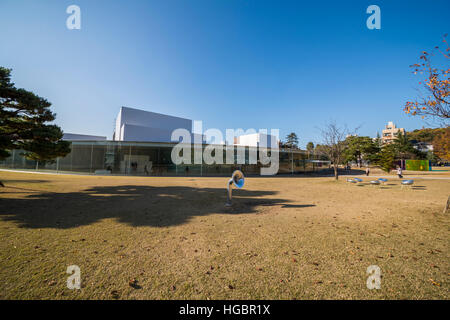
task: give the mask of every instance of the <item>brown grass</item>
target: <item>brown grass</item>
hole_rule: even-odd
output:
[[[416,179],[416,188],[401,191],[398,179],[393,177],[385,187],[347,185],[344,178],[335,183],[332,178],[247,178],[244,190],[234,190],[234,207],[225,208],[226,178],[97,177],[93,176],[41,175],[24,173],[0,172],[0,178],[7,186],[0,189],[0,299],[321,299],[449,299],[449,214],[441,213],[450,193],[450,180]],[[81,268],[82,290],[69,290],[66,286],[66,267],[74,264]],[[371,265],[378,265],[383,273],[380,291],[366,288],[366,268]],[[130,286],[131,279],[136,279],[137,285]]]

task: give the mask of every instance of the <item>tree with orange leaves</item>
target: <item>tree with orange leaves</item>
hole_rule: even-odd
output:
[[[413,74],[423,74],[427,76],[424,80],[419,82],[419,84],[424,86],[428,94],[423,94],[417,99],[413,101],[407,101],[403,111],[414,116],[420,116],[423,118],[431,118],[441,120],[445,123],[450,119],[449,92],[449,82],[450,68],[446,66],[439,68],[432,66],[431,59],[435,52],[429,53],[423,50],[423,54],[420,57],[421,62],[410,66],[413,70]],[[447,48],[441,50],[439,47],[435,47],[435,51],[439,51],[445,59],[445,63],[449,62],[450,56],[450,48],[446,38],[448,34],[444,34],[443,41],[446,47]]]
[[[435,137],[433,141],[433,152],[441,159],[445,161],[450,161],[450,127],[447,127],[443,133]]]

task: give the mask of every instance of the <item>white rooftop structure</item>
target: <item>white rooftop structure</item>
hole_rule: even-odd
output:
[[[116,120],[115,133],[114,131],[113,140],[118,141],[164,142],[171,142],[171,136],[173,131],[180,128],[185,129],[192,133],[192,120],[153,112],[126,107],[121,107]]]
[[[64,133],[62,139],[62,140],[77,141],[90,141],[107,140],[107,137],[105,136],[86,135],[84,134]]]
[[[259,147],[261,143],[265,140],[266,146],[262,146],[270,148],[273,142],[274,146],[278,146],[278,142],[279,142],[276,136],[262,133],[251,133],[253,134],[240,135],[242,136],[235,137],[234,144],[242,146]]]

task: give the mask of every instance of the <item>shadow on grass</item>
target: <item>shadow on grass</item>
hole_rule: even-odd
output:
[[[316,206],[312,204],[300,205],[283,204],[281,207],[282,208],[303,208]]]
[[[24,190],[24,192],[35,192],[39,193],[43,191],[42,190],[38,190],[34,189],[26,188],[17,187],[7,186],[7,188],[18,190]],[[16,192],[9,192],[3,191],[3,189],[4,188],[0,189],[0,193],[2,194],[7,193],[18,193]]]
[[[48,180],[37,179],[35,180],[28,179],[22,180],[16,180],[0,179],[3,183],[5,186],[10,187],[11,184],[24,183],[31,183],[38,184],[48,182]]]
[[[319,171],[314,172],[314,171],[309,172],[298,171],[294,171],[294,175],[290,172],[283,172],[276,175],[276,177],[280,177],[287,178],[285,177],[294,178],[313,178],[318,177],[316,178],[329,177],[334,177],[334,171],[331,167],[331,169],[322,169]],[[366,174],[364,170],[356,169],[350,169],[350,170],[339,168],[338,173],[339,176],[343,175],[347,175],[360,176]],[[255,178],[259,177],[264,178],[264,176],[255,176]]]
[[[360,187],[369,187],[375,189],[388,189],[392,190],[397,188],[394,187],[396,186],[401,189],[420,190],[425,191],[427,190],[426,186],[416,186],[406,187],[402,188],[401,184],[393,184],[377,185],[373,185],[369,183],[365,182],[361,183],[355,184],[355,186]]]
[[[37,194],[29,194],[23,199],[0,199],[0,218],[6,221],[13,221],[26,228],[55,228],[64,229],[87,225],[109,218],[113,218],[120,222],[135,226],[151,226],[162,227],[183,224],[195,216],[202,216],[214,213],[230,214],[257,213],[256,206],[269,206],[286,205],[283,207],[307,207],[313,205],[289,205],[287,200],[273,198],[265,199],[259,198],[274,195],[276,192],[266,191],[254,191],[242,189],[233,189],[233,207],[225,207],[226,193],[226,188],[204,188],[173,186],[163,187],[141,186],[128,185],[126,186],[108,186],[96,187],[79,192],[65,193],[54,193],[44,192]]]

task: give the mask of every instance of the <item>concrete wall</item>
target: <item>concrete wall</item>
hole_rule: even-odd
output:
[[[122,125],[122,141],[137,141],[144,142],[148,141],[155,142],[171,142],[171,135],[172,131],[167,130],[158,128],[147,127],[135,125],[127,124]]]

